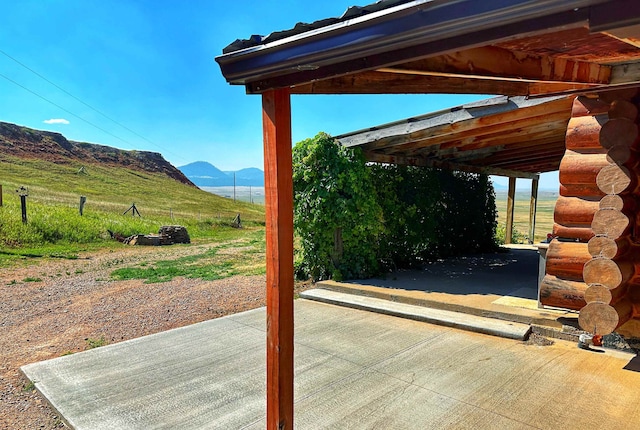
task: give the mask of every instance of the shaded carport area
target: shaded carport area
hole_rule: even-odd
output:
[[[533,243],[535,235],[535,220],[539,174],[557,170],[565,150],[565,137],[573,96],[564,96],[529,98],[522,96],[511,97],[503,96],[477,102],[344,134],[335,138],[344,146],[361,149],[367,161],[373,162],[436,168],[508,177],[509,183],[505,236],[505,243],[511,243],[512,236],[516,179],[523,178],[532,180],[528,232],[529,243]]]

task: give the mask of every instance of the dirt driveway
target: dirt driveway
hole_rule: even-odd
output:
[[[177,278],[170,282],[146,284],[141,281],[115,281],[110,279],[110,273],[113,269],[139,262],[176,258],[203,252],[207,245],[195,245],[187,247],[125,247],[120,250],[81,255],[78,260],[48,260],[31,267],[3,270],[0,274],[0,423],[0,429],[52,429],[65,427],[37,392],[31,388],[18,369],[22,365],[88,349],[90,344],[114,343],[262,306],[265,304],[265,276],[239,276],[213,281]]]

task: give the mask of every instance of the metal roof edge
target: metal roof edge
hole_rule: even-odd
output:
[[[555,0],[502,0],[488,1],[466,0],[418,0],[310,31],[298,34],[270,43],[233,52],[216,57],[222,72],[229,83],[243,84],[267,77],[287,74],[302,70],[312,70],[326,65],[426,42],[464,35],[492,28],[498,28],[506,24],[562,13],[574,13],[576,22],[588,22],[588,13],[578,13],[584,8],[603,3],[608,0],[571,0],[559,2]]]

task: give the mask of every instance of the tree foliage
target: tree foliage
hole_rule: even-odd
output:
[[[361,278],[393,268],[418,266],[428,259],[495,249],[496,212],[494,190],[487,176],[445,171],[434,169],[388,165],[367,165],[360,151],[342,147],[327,134],[321,133],[315,137],[298,143],[293,149],[294,179],[294,222],[299,243],[296,261],[298,275],[315,279]]]
[[[320,133],[312,139],[307,139],[297,144],[293,149],[294,223],[297,235],[300,241],[300,251],[297,257],[297,269],[299,274],[317,279],[367,277],[378,271],[376,242],[382,228],[380,207],[377,203],[369,170],[360,151],[353,151],[336,144],[328,134]]]

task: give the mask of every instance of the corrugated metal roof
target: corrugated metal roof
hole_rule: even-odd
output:
[[[258,35],[253,35],[247,39],[238,39],[223,49],[223,53],[225,54],[283,39],[292,36],[355,18],[403,4],[413,2],[416,0],[381,0],[374,3],[363,6],[352,6],[347,9],[342,16],[338,17],[328,18],[309,23],[305,23],[299,22],[291,29],[273,32],[266,36]]]
[[[565,134],[573,97],[558,96],[533,99],[523,97],[497,97],[341,135],[335,138],[344,146],[361,148],[368,160],[386,163],[440,167],[456,170],[519,177],[534,177],[537,173],[556,170],[565,149]]]

